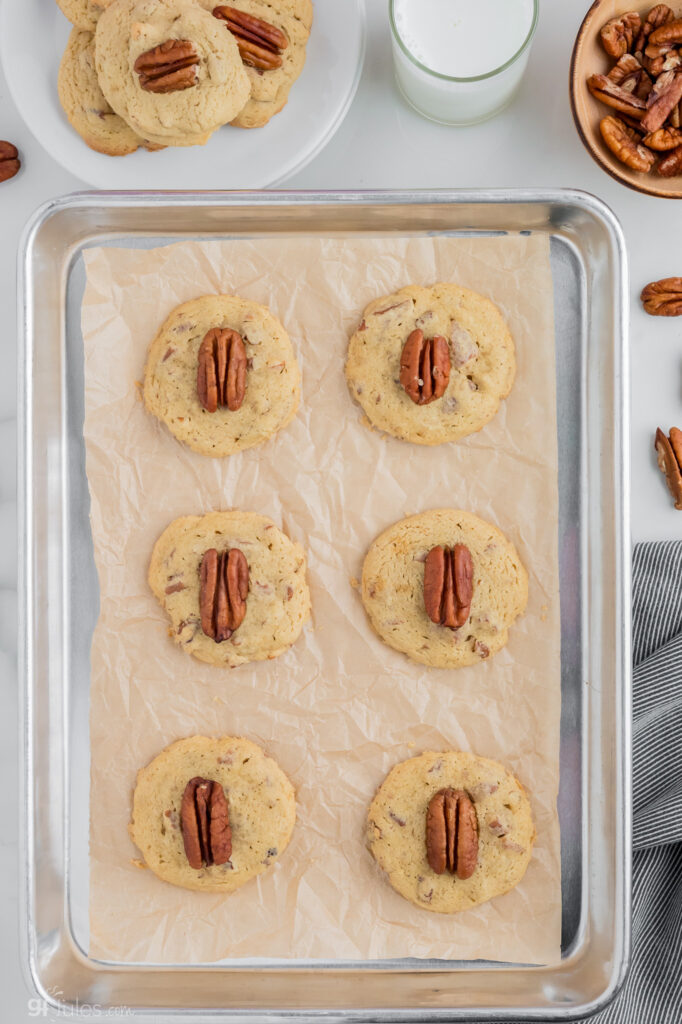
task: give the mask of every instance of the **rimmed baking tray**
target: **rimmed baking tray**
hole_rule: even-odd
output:
[[[22,408],[19,458],[22,496],[20,645],[23,699],[23,889],[25,958],[34,987],[48,1004],[76,1013],[96,1008],[192,1019],[250,1015],[269,1020],[321,1016],[335,1020],[570,1019],[590,1012],[613,996],[624,976],[629,958],[630,864],[629,434],[625,247],[619,225],[607,207],[592,196],[570,190],[307,193],[79,193],[42,206],[26,228],[20,254],[19,293],[23,327],[19,365]],[[562,687],[560,820],[562,839],[562,959],[550,967],[470,962],[400,960],[366,963],[343,961],[244,963],[196,966],[108,965],[87,957],[82,941],[83,885],[73,884],[87,862],[87,784],[88,644],[96,610],[82,433],[83,369],[79,298],[83,283],[79,255],[90,245],[157,245],[185,238],[286,237],[304,234],[491,234],[523,231],[549,234],[555,297],[560,511],[558,526],[561,595]]]

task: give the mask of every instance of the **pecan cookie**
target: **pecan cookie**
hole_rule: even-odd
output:
[[[442,283],[430,287],[408,286],[389,296],[373,301],[365,310],[360,325],[350,340],[345,373],[352,396],[358,401],[372,425],[400,439],[427,446],[457,440],[479,430],[495,416],[501,400],[509,394],[515,377],[515,352],[512,337],[499,309],[488,299],[456,284]]]
[[[170,618],[169,634],[176,643],[200,660],[217,666],[233,667],[253,661],[272,659],[287,650],[297,639],[310,613],[310,596],[305,576],[307,559],[301,546],[293,542],[267,517],[251,512],[233,510],[179,518],[171,523],[157,540],[152,554],[148,577],[152,591]]]
[[[300,395],[300,375],[289,337],[281,323],[263,305],[233,296],[213,295],[192,300],[176,308],[167,319],[149,350],[144,381],[144,399],[147,409],[167,426],[176,438],[202,454],[218,457],[226,456],[264,442],[290,422],[297,412]],[[228,396],[225,391],[228,377],[240,394]],[[209,388],[216,391],[212,401],[206,393]]]
[[[263,126],[285,106],[291,87],[303,70],[306,56],[306,47],[313,19],[312,0],[237,0],[233,3],[222,3],[218,0],[201,0],[202,5],[221,21],[225,27],[235,35],[249,79],[251,88],[250,99],[232,122],[236,126],[250,128]]]
[[[58,5],[62,12],[75,27],[87,31],[94,32],[98,20],[102,12],[111,4],[113,0],[57,0]]]
[[[419,663],[432,667],[456,668],[475,664],[497,653],[507,642],[509,628],[526,607],[528,592],[528,576],[515,547],[498,528],[468,512],[447,509],[430,511],[409,517],[388,528],[373,542],[364,561],[362,577],[362,600],[373,627],[384,642]]]
[[[192,145],[204,142],[215,129],[232,120],[244,106],[249,96],[250,86],[234,37],[207,11],[197,4],[181,0],[117,0],[100,16],[96,31],[96,67],[102,90],[112,108],[140,135],[159,144]]]
[[[138,773],[129,832],[132,840],[142,853],[147,866],[162,880],[187,889],[223,893],[232,892],[271,866],[288,845],[295,824],[296,810],[294,789],[279,765],[254,743],[244,738],[194,736],[172,743]]]
[[[387,873],[389,883],[402,896],[423,909],[441,913],[452,913],[472,908],[512,889],[521,881],[531,858],[535,832],[529,800],[520,782],[504,766],[492,760],[462,752],[428,752],[395,765],[380,786],[370,806],[367,824],[367,845],[381,868]]]
[[[135,152],[141,145],[153,150],[159,147],[142,139],[111,109],[100,88],[94,64],[94,37],[91,32],[73,28],[61,62],[58,80],[58,91],[60,102],[71,124],[90,148],[107,155],[120,156]]]

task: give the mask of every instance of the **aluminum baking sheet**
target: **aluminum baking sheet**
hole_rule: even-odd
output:
[[[567,1018],[607,999],[616,989],[627,965],[629,928],[629,541],[627,487],[627,381],[624,247],[618,223],[600,201],[577,192],[504,192],[204,194],[79,194],[46,205],[27,227],[21,260],[20,300],[24,316],[22,472],[23,494],[22,648],[25,702],[26,954],[36,986],[52,1003],[130,1007],[141,1013],[169,1011],[191,1017],[250,1012],[274,1018],[285,1012],[382,1019],[503,1017]],[[80,306],[84,281],[79,255],[89,245],[155,246],[177,239],[300,235],[315,234],[486,234],[520,230],[549,232],[555,295],[560,506],[559,531],[562,631],[561,821],[563,930],[561,965],[550,968],[527,968],[481,962],[391,961],[372,964],[328,961],[282,966],[240,963],[167,972],[149,965],[114,969],[87,958],[88,701],[90,636],[97,616],[97,582],[92,557],[82,435],[83,381]]]

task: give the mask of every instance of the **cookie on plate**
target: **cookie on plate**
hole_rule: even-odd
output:
[[[481,429],[495,416],[501,400],[509,394],[515,377],[515,352],[513,340],[501,312],[489,299],[456,284],[442,283],[430,287],[408,286],[391,295],[375,300],[366,308],[359,327],[350,340],[345,374],[352,395],[363,409],[371,425],[403,440],[427,446],[455,441]]]
[[[202,454],[218,457],[226,456],[264,442],[293,419],[298,408],[300,393],[300,375],[289,337],[282,325],[267,308],[251,301],[232,296],[212,295],[189,301],[178,307],[170,315],[149,349],[144,380],[144,399],[147,409],[167,426],[176,438]],[[227,393],[228,377],[234,382]]]
[[[306,558],[302,546],[291,541],[268,517],[252,512],[234,510],[179,518],[167,527],[157,541],[152,554],[148,577],[151,589],[170,618],[169,634],[176,643],[200,660],[217,666],[234,667],[248,662],[272,659],[287,650],[297,639],[310,613],[310,596],[305,576]]]
[[[470,909],[512,889],[521,881],[530,861],[535,835],[530,803],[523,787],[510,771],[498,762],[463,752],[428,752],[395,765],[381,784],[369,808],[367,824],[367,845],[396,892],[422,909],[445,914]]]
[[[372,544],[365,558],[362,575],[362,600],[373,627],[384,642],[422,665],[444,668],[456,668],[475,664],[495,654],[507,643],[509,628],[526,607],[528,594],[527,573],[514,546],[497,527],[466,511],[443,509],[429,511],[406,518],[388,528]]]
[[[258,745],[244,738],[194,736],[172,743],[138,773],[129,832],[133,841],[142,853],[146,864],[159,878],[174,885],[193,890],[230,893],[269,868],[288,845],[295,824],[296,810],[294,789],[284,772]]]
[[[285,106],[291,87],[302,72],[306,56],[306,47],[313,19],[312,0],[237,0],[229,5],[217,3],[213,0],[201,0],[203,6],[212,12],[235,36],[248,74],[251,88],[250,99],[232,122],[236,126],[250,128],[263,126]]]
[[[104,9],[109,6],[112,0],[57,0],[58,5],[62,12],[75,27],[84,30],[94,32],[98,20]]]
[[[234,118],[249,99],[250,85],[234,37],[207,11],[198,4],[180,0],[115,0],[99,18],[96,33],[96,67],[102,90],[111,106],[140,135],[159,144],[193,145],[206,140],[214,130]]]
[[[73,28],[60,65],[58,80],[58,93],[60,101],[70,123],[91,149],[107,155],[120,156],[135,152],[141,145],[153,150],[160,148],[144,141],[111,109],[100,88],[94,64],[94,36],[91,32]]]

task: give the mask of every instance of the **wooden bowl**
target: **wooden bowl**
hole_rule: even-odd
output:
[[[599,165],[614,178],[626,186],[648,195],[664,198],[682,199],[682,175],[671,178],[660,177],[655,170],[648,174],[632,170],[614,156],[604,143],[599,128],[600,121],[609,114],[619,116],[617,112],[594,98],[587,88],[587,78],[594,73],[606,74],[615,62],[604,50],[599,35],[603,25],[612,18],[635,9],[644,18],[654,4],[654,0],[643,6],[635,0],[595,0],[586,15],[578,33],[571,58],[569,90],[572,111],[577,130],[587,150]],[[669,5],[677,16],[682,17],[682,0],[669,0]]]

